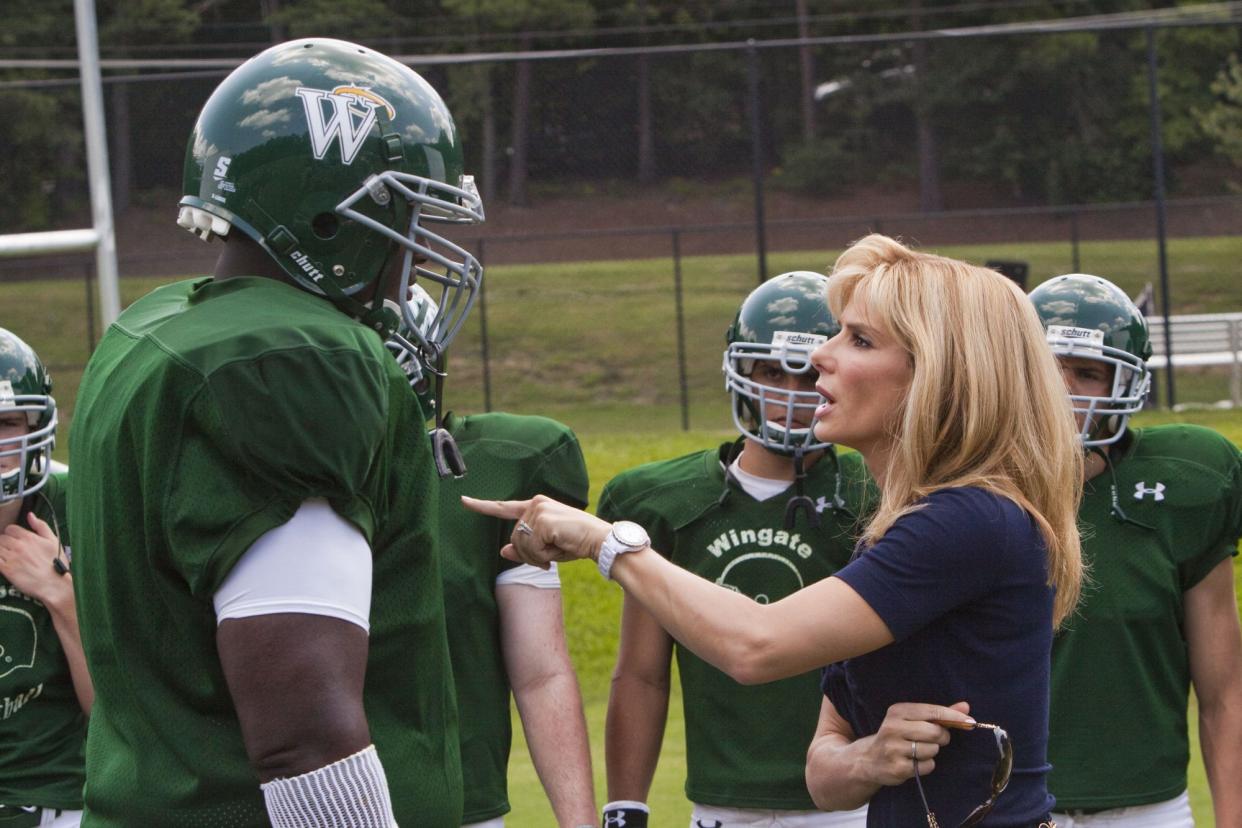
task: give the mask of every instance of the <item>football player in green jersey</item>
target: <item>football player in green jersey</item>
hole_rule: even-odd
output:
[[[594,826],[596,814],[589,745],[578,682],[565,642],[559,577],[554,566],[547,570],[508,561],[498,555],[512,531],[512,522],[480,515],[461,506],[460,495],[501,499],[530,497],[541,492],[578,507],[586,506],[589,485],[586,466],[576,437],[569,428],[551,419],[495,412],[466,416],[445,415],[441,421],[459,449],[467,474],[440,481],[440,526],[446,611],[458,706],[465,799],[462,819],[467,828],[502,828],[508,810],[507,771],[511,745],[510,694],[516,702],[534,764],[559,826]],[[428,415],[443,402],[433,399],[432,373],[410,352],[394,349]],[[419,325],[436,317],[434,299],[414,285],[410,313]]]
[[[482,205],[468,175],[451,114],[434,89],[405,65],[354,43],[315,38],[274,45],[231,72],[206,102],[188,144],[179,225],[224,245],[212,276],[166,285],[132,304],[106,332],[84,372],[73,423],[70,513],[77,549],[83,642],[98,694],[88,735],[84,827],[111,826],[430,826],[460,826],[462,784],[437,535],[436,459],[421,422],[419,403],[384,346],[403,314],[403,298],[413,280],[441,291],[439,314],[425,338],[399,341],[434,363],[461,324],[482,276],[476,257],[437,234],[434,223],[482,221]]]
[[[1085,590],[1082,606],[1053,643],[1050,757],[1053,768],[1049,779],[1062,826],[1193,826],[1186,790],[1189,747],[1186,714],[1190,686],[1198,699],[1200,739],[1218,825],[1242,825],[1242,652],[1232,562],[1242,530],[1242,454],[1231,442],[1207,428],[1181,424],[1130,429],[1129,416],[1141,408],[1151,378],[1145,362],[1152,350],[1143,316],[1119,287],[1097,276],[1074,274],[1052,278],[1030,293],[1062,369],[1086,448],[1084,489],[1080,510],[1084,557],[1091,569],[1093,586]]]
[[[79,637],[65,521],[65,477],[51,472],[57,417],[50,376],[32,348],[10,331],[0,328],[0,524],[0,825],[13,828],[46,825],[70,828],[80,823],[84,774],[82,754],[93,693]]]
[[[832,574],[849,560],[866,480],[858,454],[841,455],[812,434],[813,413],[820,401],[809,356],[812,349],[840,331],[826,304],[826,276],[801,270],[776,276],[747,296],[728,331],[723,370],[740,438],[713,449],[632,469],[608,482],[597,510],[603,519],[636,521],[651,531],[652,545],[682,567],[767,604]],[[686,718],[687,795],[693,802],[692,826],[864,826],[866,809],[836,813],[817,812],[804,782],[806,749],[822,704],[817,671],[761,686],[742,686],[683,647],[676,647]],[[609,803],[605,809],[605,826],[647,825],[645,801],[657,763],[667,712],[673,639],[640,603],[625,597],[620,644],[607,715],[606,748]]]

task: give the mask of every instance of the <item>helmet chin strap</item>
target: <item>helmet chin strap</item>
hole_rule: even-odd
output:
[[[1151,531],[1155,531],[1154,527],[1129,517],[1123,509],[1118,495],[1117,478],[1113,460],[1113,452],[1112,447],[1091,446],[1086,448],[1086,453],[1089,457],[1092,454],[1098,455],[1103,460],[1109,476],[1110,492],[1110,513],[1112,517],[1122,523],[1130,524]]]
[[[804,466],[804,449],[801,445],[794,448],[793,458],[795,475],[795,494],[787,503],[784,518],[784,525],[787,530],[795,529],[798,512],[804,512],[810,527],[814,529],[819,528],[821,522],[820,517],[811,498],[805,494],[805,484],[806,472]]]
[[[363,306],[364,312],[358,319],[363,325],[376,331],[387,341],[398,329],[401,318],[399,306],[392,299],[384,299],[380,304],[372,303]]]
[[[386,342],[398,328],[401,319],[400,308],[394,301],[387,299],[377,302],[373,300],[369,303],[360,302],[344,292],[339,286],[329,279],[324,279],[316,285],[329,300],[341,311],[370,329],[375,330]]]
[[[348,296],[335,285],[330,283],[320,286],[338,308],[359,320],[361,324],[378,332],[386,341],[395,335],[401,345],[411,351],[419,359],[422,355],[409,341],[397,333],[401,317],[400,307],[392,299],[385,299],[380,303],[363,304]],[[442,354],[436,353],[434,360],[423,360],[435,377],[435,426],[429,433],[437,475],[442,479],[463,477],[466,472],[466,465],[459,449],[450,432],[443,427],[443,382],[445,373],[442,366]]]
[[[465,462],[460,450],[451,434],[443,425],[443,384],[445,376],[442,356],[436,360],[437,364],[429,368],[434,377],[435,389],[434,393],[435,427],[429,431],[435,465],[438,475],[442,479],[451,478],[458,479],[464,476],[467,470]]]

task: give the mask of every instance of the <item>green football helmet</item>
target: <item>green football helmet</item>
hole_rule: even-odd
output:
[[[0,328],[0,414],[19,412],[26,417],[27,433],[0,438],[0,458],[4,467],[0,492],[0,503],[23,498],[45,485],[49,473],[57,423],[56,404],[51,395],[52,383],[47,371],[33,350],[25,342],[10,331]]]
[[[726,390],[731,394],[733,419],[739,431],[771,450],[786,454],[824,449],[830,444],[817,441],[810,426],[800,425],[797,420],[811,423],[815,409],[824,401],[816,391],[788,391],[763,384],[751,378],[756,364],[760,360],[772,361],[787,373],[802,374],[815,371],[810,362],[811,351],[840,331],[840,326],[831,313],[826,302],[827,276],[813,272],[795,271],[776,276],[753,290],[744,301],[727,333],[723,364]],[[772,404],[783,407],[783,415],[777,420],[767,419],[762,413]]]
[[[1080,419],[1083,446],[1103,446],[1116,442],[1124,434],[1130,416],[1141,409],[1150,386],[1151,375],[1146,363],[1153,351],[1146,320],[1128,296],[1114,284],[1100,277],[1084,274],[1068,274],[1051,279],[1036,287],[1029,295],[1044,326],[1049,344],[1057,357],[1086,358],[1104,363],[1112,373],[1111,392],[1106,396],[1071,395],[1074,410]]]
[[[202,109],[187,147],[179,225],[206,239],[238,230],[257,242],[299,287],[332,300],[339,308],[389,338],[407,309],[400,303],[384,302],[384,296],[406,296],[413,279],[440,286],[436,317],[425,332],[407,318],[416,345],[434,362],[459,330],[477,295],[483,271],[476,257],[431,229],[432,225],[482,222],[485,214],[472,177],[463,174],[462,151],[452,116],[437,92],[409,67],[367,48],[338,40],[312,38],[274,45],[237,68],[216,89]],[[366,304],[354,297],[373,285],[375,299]],[[392,292],[392,279],[400,279],[400,292]]]

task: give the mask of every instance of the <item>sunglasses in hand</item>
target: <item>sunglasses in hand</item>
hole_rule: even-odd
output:
[[[1007,788],[1013,765],[1013,750],[1011,741],[1006,731],[997,725],[979,722],[972,724],[962,722],[945,720],[931,720],[936,724],[948,728],[962,730],[971,730],[982,729],[992,731],[998,751],[998,760],[993,772],[990,794],[984,802],[972,810],[958,828],[970,828],[979,824],[992,810],[998,797]],[[928,803],[921,784],[917,757],[911,756],[914,763],[914,778],[927,818],[928,828],[941,828]]]

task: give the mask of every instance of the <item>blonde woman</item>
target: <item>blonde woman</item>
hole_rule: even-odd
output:
[[[870,801],[868,826],[967,824],[1035,826],[1047,820],[1052,804],[1045,782],[1050,647],[1054,628],[1076,604],[1082,567],[1075,518],[1082,461],[1071,411],[1037,316],[1018,288],[991,270],[911,250],[886,237],[872,234],[842,254],[829,281],[828,300],[843,330],[812,354],[824,402],[816,413],[816,438],[857,449],[882,490],[881,505],[864,532],[854,560],[836,574],[768,606],[694,576],[649,549],[642,527],[621,522],[612,525],[549,500],[467,504],[481,511],[520,519],[505,554],[536,564],[590,557],[685,646],[743,683],[767,682],[825,664],[825,704],[816,734],[790,734],[808,741],[807,784],[817,806],[839,810]],[[1003,727],[1009,738],[969,731],[978,723]],[[998,748],[1010,744],[1011,775]]]

